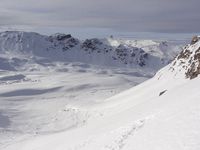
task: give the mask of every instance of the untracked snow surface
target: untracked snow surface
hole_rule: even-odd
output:
[[[20,65],[22,60],[20,56],[19,66],[12,68],[18,70],[2,70],[0,76],[0,149],[5,150],[148,150],[200,150],[200,96],[199,89],[200,79],[198,76],[191,80],[185,76],[184,71],[180,69],[185,64],[174,65],[178,60],[179,54],[173,62],[162,69],[152,78],[148,80],[155,70],[149,73],[144,69],[132,68],[98,66],[90,64],[74,62],[59,62],[55,61],[42,63],[31,62],[31,58],[26,65]],[[188,45],[189,48],[195,47],[194,51],[196,51],[196,46],[192,45]],[[111,45],[118,43],[116,41],[112,41]],[[7,53],[4,58],[7,58]],[[133,88],[126,90],[131,87]]]

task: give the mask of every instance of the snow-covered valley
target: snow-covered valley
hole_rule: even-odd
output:
[[[59,34],[52,36],[43,36],[35,33],[15,32],[5,32],[0,34],[0,49],[1,53],[0,64],[0,149],[5,150],[124,150],[161,150],[183,150],[196,150],[200,149],[200,106],[199,99],[200,95],[198,86],[200,82],[198,75],[198,58],[199,40],[185,47],[181,53],[172,61],[177,54],[181,51],[180,45],[164,41],[143,40],[101,39],[96,39],[81,41],[70,36]],[[188,65],[193,59],[195,62],[192,66]]]

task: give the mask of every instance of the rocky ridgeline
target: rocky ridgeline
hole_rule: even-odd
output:
[[[148,61],[148,53],[146,53],[143,49],[135,47],[128,46],[126,45],[122,45],[122,44],[118,46],[115,51],[116,51],[116,55],[118,59],[119,59],[126,64],[130,63],[131,64],[135,63],[139,65],[141,67],[145,66],[147,61]],[[129,60],[129,62],[126,61]]]
[[[115,47],[113,47],[109,45],[102,42],[101,40],[95,38],[93,39],[88,39],[84,41],[81,45],[81,48],[86,51],[90,54],[94,52],[99,53],[107,54],[112,55],[112,59],[116,61],[118,60],[119,61],[124,64],[136,64],[142,67],[146,65],[146,61],[148,61],[148,53],[147,53],[141,48],[139,48],[124,44],[120,44],[119,46]]]
[[[143,67],[149,68],[156,71],[162,67],[166,65],[175,57],[170,54],[169,56],[167,53],[170,49],[168,43],[150,41],[150,45],[147,45],[149,41],[145,43],[145,41],[138,41],[141,46],[137,46],[138,43],[130,40],[129,42],[113,39],[96,39],[98,38],[87,39],[83,41],[75,38],[69,34],[55,34],[50,36],[42,35],[32,32],[7,31],[0,33],[0,53],[3,54],[9,54],[9,55],[13,53],[18,54],[32,54],[31,58],[35,56],[42,58],[54,61],[70,61],[88,63],[93,63],[97,65],[102,64],[107,66],[124,67],[124,66],[131,67]],[[140,43],[144,42],[144,46]]]
[[[53,47],[50,48],[60,48],[64,51],[68,50],[76,46],[80,43],[78,39],[75,39],[75,38],[70,35],[72,34],[55,34],[50,36],[47,38],[52,44],[53,42]]]
[[[175,70],[175,68],[179,67],[180,68],[181,66],[181,70],[185,70],[184,71],[186,78],[193,79],[197,77],[200,73],[200,36],[194,36],[191,42],[191,43],[184,47],[180,54],[178,55],[173,63],[172,69]]]
[[[113,47],[108,45],[104,43],[100,40],[96,38],[92,38],[94,39],[87,39],[81,44],[81,48],[86,51],[90,54],[93,52],[102,53],[108,53],[108,52],[113,50]]]

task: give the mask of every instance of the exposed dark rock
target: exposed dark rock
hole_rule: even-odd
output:
[[[142,67],[146,65],[146,59],[148,59],[148,55],[144,50],[140,48],[134,47],[127,45],[121,45],[123,44],[119,45],[116,49],[115,48],[116,54],[121,61],[125,64],[132,63],[134,62],[138,64],[138,65]]]
[[[93,39],[86,39],[83,43],[81,47],[85,49],[97,50],[99,45],[100,45],[104,44],[99,40],[95,38]]]
[[[174,61],[173,66],[175,66],[177,65],[181,67],[185,70],[185,74],[186,78],[193,79],[197,77],[200,73],[200,47],[194,46],[192,46],[198,42],[200,42],[199,40],[200,38],[199,36],[194,36],[192,40],[190,45],[185,46],[183,50],[181,52],[176,58],[176,61]]]
[[[58,34],[55,36],[58,41],[66,40],[67,39],[72,38],[71,34]]]
[[[135,53],[132,52],[131,55],[131,57],[135,57]]]
[[[200,47],[195,53],[194,57],[189,68],[188,69],[186,73],[186,77],[192,79],[196,78],[200,73]]]
[[[166,94],[167,90],[165,90],[161,92],[160,91],[159,96],[162,96],[165,92]]]
[[[196,36],[195,35],[192,39],[191,44],[192,45],[196,43],[200,40],[200,37]]]
[[[192,52],[186,49],[182,51],[181,52],[178,56],[177,59],[188,59]]]
[[[54,48],[58,47],[62,49],[64,51],[69,50],[69,49],[74,47],[79,44],[79,40],[76,39],[71,36],[71,34],[54,34],[56,35],[49,36],[47,40],[51,42],[52,43],[53,43]]]

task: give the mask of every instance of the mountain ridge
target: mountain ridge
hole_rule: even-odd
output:
[[[110,66],[123,67],[146,68],[154,72],[166,65],[174,58],[180,48],[170,44],[166,42],[160,42],[140,40],[119,40],[111,38],[99,39],[95,38],[91,39],[87,39],[83,41],[77,39],[73,37],[69,34],[56,34],[48,36],[32,32],[7,31],[0,33],[0,53],[4,54],[9,53],[10,56],[12,52],[15,57],[20,54],[27,55],[34,58],[37,57],[51,61],[68,61],[72,62],[75,61],[97,65]]]
[[[197,77],[200,73],[200,37],[198,36],[194,36],[190,44],[186,45],[183,49],[175,58],[172,62],[172,63],[168,65],[168,68],[170,72],[171,72],[173,76],[182,76],[182,78],[191,79],[193,79]]]

